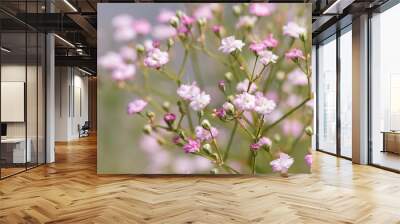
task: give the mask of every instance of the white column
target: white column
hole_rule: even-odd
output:
[[[368,15],[363,15],[353,20],[352,29],[352,66],[353,72],[352,95],[353,93],[352,108],[352,159],[354,163],[363,164],[368,164],[368,37]]]

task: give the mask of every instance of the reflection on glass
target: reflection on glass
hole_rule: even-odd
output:
[[[371,119],[372,123],[371,127],[372,137],[372,163],[393,169],[400,170],[400,107],[399,103],[400,89],[400,65],[398,59],[398,53],[400,50],[400,46],[398,43],[400,36],[400,32],[392,27],[397,27],[400,20],[400,5],[397,5],[380,14],[376,14],[372,19],[372,56],[372,81],[371,79],[372,90],[371,109],[372,107]]]
[[[326,43],[319,46],[318,51],[319,62],[318,81],[318,115],[319,113],[318,122],[318,143],[319,149],[327,152],[336,153],[336,41],[334,36],[332,40]]]
[[[340,77],[340,109],[341,131],[341,155],[347,157],[352,158],[352,34],[351,30],[341,35],[340,40],[340,70],[341,68]]]

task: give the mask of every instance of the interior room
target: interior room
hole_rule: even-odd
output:
[[[399,0],[303,0],[256,2],[230,2],[162,3],[145,1],[109,0],[0,0],[0,223],[366,223],[400,224],[400,94],[399,31],[400,5]]]

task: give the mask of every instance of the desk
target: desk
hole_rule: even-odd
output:
[[[400,154],[400,132],[388,131],[384,132],[382,132],[383,136],[383,151],[381,152],[389,152],[393,153]]]
[[[25,152],[25,138],[4,138],[6,139],[1,139],[2,151],[2,156],[7,162],[12,163],[22,163],[31,162],[31,146],[32,142],[30,138],[28,138],[26,142],[28,143]]]

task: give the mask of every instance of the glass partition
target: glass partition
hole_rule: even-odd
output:
[[[336,97],[337,93],[336,88],[336,36],[333,36],[324,42],[320,44],[318,48],[318,118],[318,149],[324,151],[331,153],[336,153]]]
[[[45,69],[45,61],[46,57],[45,46],[46,42],[45,35],[39,31],[13,17],[12,14],[6,14],[0,11],[0,45],[1,49],[0,64],[0,113],[1,133],[0,156],[0,179],[4,178],[37,166],[37,165],[45,163]],[[23,12],[35,13],[40,12],[43,8],[43,1],[30,1],[27,6],[27,1],[11,2],[6,2],[0,1],[0,7],[6,7],[9,9],[15,9],[19,16],[24,16]]]

